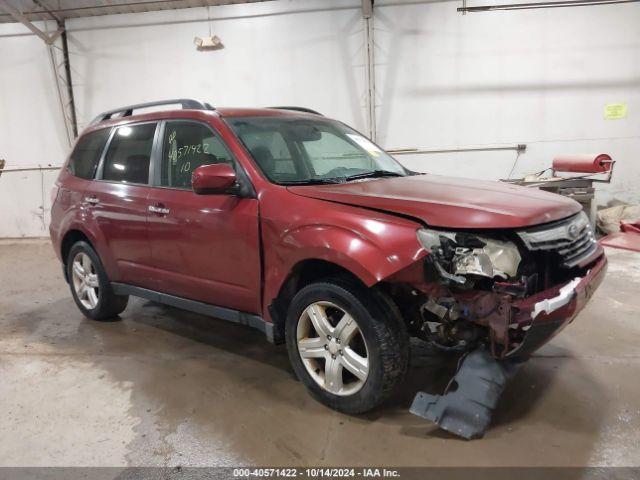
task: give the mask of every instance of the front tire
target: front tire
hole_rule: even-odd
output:
[[[72,295],[77,306],[86,317],[101,321],[119,319],[118,315],[126,308],[128,301],[128,296],[117,295],[113,293],[108,277],[96,252],[87,242],[80,241],[72,246],[67,259],[67,275]]]
[[[286,321],[285,335],[289,357],[296,375],[318,401],[336,410],[351,414],[363,413],[374,408],[390,396],[403,379],[408,366],[409,342],[405,326],[395,305],[381,293],[349,280],[335,278],[306,286],[297,293],[291,302]]]

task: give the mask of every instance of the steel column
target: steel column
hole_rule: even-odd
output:
[[[362,10],[364,23],[365,45],[365,66],[366,88],[367,131],[367,133],[370,139],[375,142],[377,134],[376,123],[376,113],[375,108],[376,100],[375,77],[374,40],[374,35],[373,0],[362,0]]]
[[[41,7],[55,22],[61,32],[59,46],[54,42],[49,45],[49,53],[61,110],[69,144],[70,146],[78,135],[77,126],[77,120],[71,74],[67,35],[65,21],[56,15],[44,4],[39,0],[33,0],[35,4]],[[59,71],[64,68],[64,75]]]

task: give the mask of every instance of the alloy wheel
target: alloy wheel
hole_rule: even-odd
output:
[[[93,310],[97,306],[99,298],[99,282],[97,273],[94,265],[89,256],[83,252],[79,252],[74,258],[72,262],[72,279],[75,292],[79,300],[84,307],[89,310]]]
[[[308,306],[303,312],[298,321],[296,336],[298,351],[301,359],[307,371],[317,384],[325,390],[335,395],[345,396],[352,395],[360,390],[366,382],[369,372],[369,356],[365,340],[355,319],[347,312],[333,303],[322,301],[318,301]]]

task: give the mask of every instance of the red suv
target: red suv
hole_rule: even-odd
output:
[[[417,337],[446,352],[482,351],[484,356],[504,362],[526,359],[576,316],[605,274],[606,260],[578,203],[557,195],[502,183],[444,177],[409,171],[364,136],[344,124],[307,109],[292,107],[257,109],[215,108],[194,100],[175,100],[126,107],[103,113],[81,134],[55,185],[50,233],[76,304],[85,316],[97,320],[113,319],[125,309],[129,294],[257,328],[272,342],[285,342],[294,371],[314,396],[328,406],[347,413],[365,412],[380,403],[401,381],[409,364],[409,337]],[[178,103],[183,108],[133,115],[135,110]]]

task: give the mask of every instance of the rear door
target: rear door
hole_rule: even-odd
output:
[[[260,312],[261,267],[258,216],[258,200],[229,194],[196,195],[191,188],[191,174],[198,166],[217,163],[229,163],[238,171],[238,165],[218,133],[205,123],[188,120],[173,120],[164,122],[161,135],[159,163],[155,170],[154,186],[148,198],[149,211],[148,224],[150,241],[154,265],[158,270],[159,290],[165,293],[252,313]]]
[[[118,268],[119,276],[112,280],[152,289],[157,289],[152,263],[147,227],[147,199],[149,191],[150,166],[157,126],[157,122],[143,122],[114,128],[91,189],[85,192],[85,200],[90,206],[91,214],[106,242],[110,253]]]

